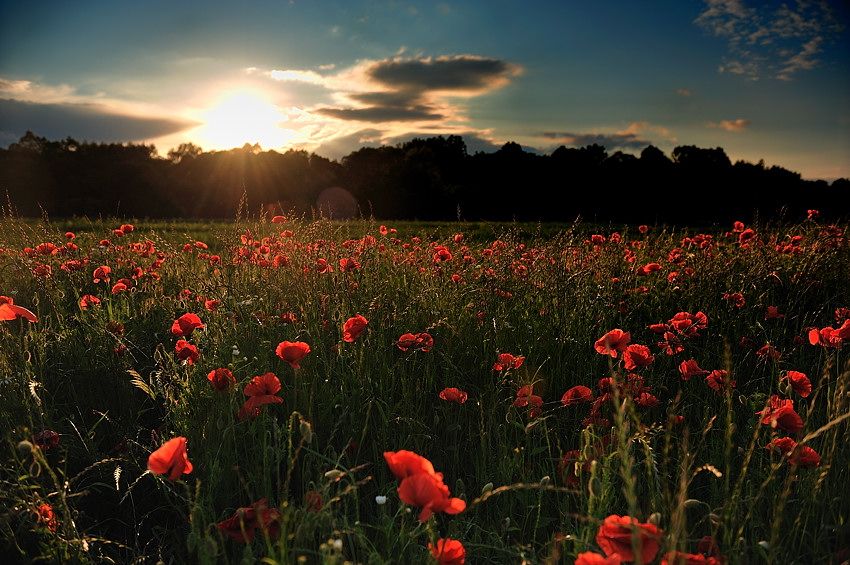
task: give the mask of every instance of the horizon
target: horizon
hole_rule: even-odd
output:
[[[626,2],[584,7],[541,2],[521,8],[506,2],[399,3],[362,1],[347,3],[255,2],[239,7],[220,2],[174,6],[161,2],[68,5],[45,11],[26,5],[0,3],[0,146],[7,147],[29,131],[49,139],[154,145],[161,156],[183,143],[193,143],[207,153],[258,144],[266,151],[305,150],[335,161],[358,148],[400,144],[414,138],[461,135],[470,152],[493,152],[509,141],[529,152],[546,156],[560,146],[579,148],[594,144],[633,155],[652,144],[668,156],[676,146],[722,147],[732,162],[766,163],[798,173],[807,180],[850,178],[850,43],[847,6],[840,2],[782,4],[725,0],[684,3],[668,1],[654,11]]]

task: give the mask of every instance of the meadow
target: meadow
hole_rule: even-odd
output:
[[[113,220],[25,220],[6,214],[0,228],[0,547],[5,563],[312,563],[721,564],[829,564],[850,562],[850,451],[846,442],[850,428],[850,253],[844,224],[826,225],[814,211],[795,222],[689,228],[633,225],[339,222],[279,216],[200,224]]]

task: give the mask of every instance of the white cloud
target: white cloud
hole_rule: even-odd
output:
[[[707,122],[706,126],[714,128],[717,128],[732,132],[744,131],[750,125],[750,120],[742,119],[738,119],[734,120],[722,120],[719,122]]]
[[[693,22],[713,35],[725,39],[728,47],[728,56],[718,68],[719,72],[728,72],[741,75],[749,79],[770,78],[785,80],[792,80],[794,73],[814,69],[822,63],[825,44],[831,42],[844,27],[836,18],[827,3],[798,0],[795,5],[766,3],[751,8],[742,0],[705,0],[706,8]]]

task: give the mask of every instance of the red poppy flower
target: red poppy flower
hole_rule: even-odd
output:
[[[779,381],[787,380],[790,384],[795,393],[804,398],[808,397],[812,391],[812,386],[808,377],[803,373],[796,371],[790,371]]]
[[[787,399],[781,399],[776,395],[771,395],[769,406],[757,413],[762,416],[761,421],[762,424],[767,424],[791,433],[796,433],[803,429],[803,423],[801,417],[796,412],[793,407],[793,400]]]
[[[13,304],[13,299],[5,296],[0,296],[0,320],[13,320],[19,318],[23,318],[33,323],[37,322],[38,318],[29,310],[23,307],[19,306]]]
[[[226,368],[218,368],[209,372],[207,376],[208,379],[211,383],[214,389],[219,392],[228,392],[236,385],[236,380],[231,371]]]
[[[636,561],[641,564],[650,563],[656,556],[659,550],[659,537],[662,531],[654,525],[647,523],[639,523],[635,517],[610,515],[602,523],[596,537],[596,541],[599,547],[610,557],[616,554],[624,561]],[[635,546],[639,552],[636,556],[634,550]]]
[[[688,312],[680,312],[674,315],[668,322],[669,326],[678,333],[685,337],[695,337],[699,336],[698,330],[707,328],[707,315],[700,311],[692,315]]]
[[[428,547],[434,560],[440,565],[464,565],[466,553],[465,549],[460,541],[446,538],[442,538],[437,541],[436,546],[429,542]]]
[[[97,268],[93,271],[93,282],[98,283],[102,281],[105,282],[110,282],[110,278],[111,268],[105,265]]]
[[[836,348],[841,347],[844,339],[850,338],[850,336],[842,336],[839,330],[837,330],[831,327],[826,327],[819,330],[815,328],[811,329],[808,334],[809,340],[812,345],[818,345]],[[847,322],[845,322],[841,329],[847,326]]]
[[[418,518],[421,523],[427,521],[434,512],[444,512],[448,514],[458,514],[466,508],[466,503],[462,499],[450,497],[449,488],[442,482],[442,473],[425,473],[421,472],[408,476],[402,480],[397,490],[401,501],[409,505],[421,508]]]
[[[403,351],[408,351],[409,349],[420,350],[424,352],[428,352],[432,350],[434,342],[433,337],[429,334],[425,332],[414,334],[410,333],[402,334],[396,342],[398,348]]]
[[[212,299],[213,300],[205,300],[204,304],[206,309],[211,312],[216,312],[221,305],[221,301]]]
[[[768,306],[767,311],[765,315],[765,320],[770,319],[780,319],[785,317],[785,315],[778,312],[778,308],[775,306]]]
[[[679,365],[678,369],[683,380],[690,380],[690,378],[709,374],[710,372],[700,368],[695,360],[691,359],[691,360],[684,361]]]
[[[39,506],[37,510],[38,518],[39,522],[41,523],[51,531],[55,533],[58,528],[59,524],[52,507],[49,504],[45,503]]]
[[[584,402],[588,402],[593,400],[593,395],[591,389],[583,385],[577,385],[567,390],[562,397],[561,402],[563,405],[567,406]]]
[[[189,337],[195,329],[203,329],[204,325],[196,314],[191,313],[184,314],[174,321],[171,330],[172,334],[178,337]]]
[[[267,508],[267,499],[263,498],[250,506],[237,509],[232,517],[217,524],[217,528],[230,536],[239,543],[248,543],[254,539],[258,527],[269,537],[274,538],[280,536],[280,524],[281,512],[276,508]]]
[[[664,555],[661,560],[661,565],[722,565],[725,561],[721,561],[714,557],[704,555],[701,553],[693,554],[680,552],[676,551],[672,556]]]
[[[362,265],[353,258],[344,258],[339,260],[340,267],[344,273],[351,273]]]
[[[576,555],[575,565],[619,565],[623,562],[618,553],[610,556],[605,556],[601,554],[593,552],[584,552]]]
[[[493,370],[498,371],[505,371],[511,369],[518,369],[524,362],[524,356],[516,357],[508,353],[503,353],[498,356],[498,360],[493,366]]]
[[[789,453],[796,447],[797,443],[793,438],[787,437],[783,437],[781,438],[777,438],[771,441],[766,447],[768,450],[777,452],[782,455],[785,455]]]
[[[615,359],[620,351],[625,351],[631,337],[629,332],[624,332],[620,329],[613,329],[605,334],[604,336],[595,342],[594,347],[597,352],[603,355],[609,355]]]
[[[789,463],[802,467],[817,467],[820,463],[820,455],[815,450],[808,446],[802,445],[804,446],[797,445],[795,449],[791,453],[789,459]]]
[[[744,306],[745,302],[744,296],[740,293],[726,293],[723,295],[723,299],[728,301],[736,307],[740,308]]]
[[[391,471],[397,478],[402,479],[417,473],[435,473],[433,465],[428,459],[409,450],[401,450],[396,452],[384,452],[384,457]]]
[[[654,357],[647,346],[636,344],[629,344],[623,353],[624,366],[628,370],[632,370],[638,367],[645,367],[652,363]]]
[[[196,347],[185,340],[178,340],[175,346],[175,351],[178,360],[190,365],[194,364],[199,358],[199,353]]]
[[[32,443],[36,445],[45,452],[59,445],[60,438],[60,434],[51,430],[44,430],[37,433],[32,436]]]
[[[277,346],[276,351],[277,356],[284,360],[294,369],[300,369],[300,361],[306,357],[311,351],[310,347],[307,343],[298,341],[298,342],[283,341]]]
[[[465,403],[468,398],[468,394],[458,389],[453,387],[449,387],[442,390],[439,395],[439,398],[449,401],[459,403]]]
[[[343,330],[343,341],[348,342],[354,342],[364,331],[369,321],[363,316],[359,314],[349,319],[344,323]]]
[[[709,387],[718,392],[722,396],[726,387],[732,388],[736,388],[736,381],[729,380],[728,375],[728,371],[724,370],[715,370],[706,375],[706,382]]]
[[[171,480],[177,480],[184,474],[192,473],[193,465],[188,459],[186,447],[186,437],[178,436],[168,441],[150,455],[148,459],[148,469],[155,474],[162,474]]]

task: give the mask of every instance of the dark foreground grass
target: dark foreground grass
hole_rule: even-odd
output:
[[[648,538],[627,535],[620,558],[634,545],[649,563],[839,563],[850,558],[848,415],[850,411],[850,374],[847,358],[850,257],[842,226],[824,226],[812,218],[796,225],[723,226],[714,230],[620,227],[460,224],[378,225],[374,222],[244,221],[206,225],[134,222],[132,230],[117,221],[30,222],[6,216],[0,229],[0,294],[34,314],[35,323],[7,305],[0,327],[0,421],[5,439],[0,478],[0,550],[15,562],[130,563],[426,563],[440,538],[460,541],[470,563],[592,563],[591,552],[616,563],[605,529],[609,516],[631,517]],[[427,458],[463,511],[422,517],[427,492],[412,502],[383,455],[407,450]],[[149,456],[175,437],[185,438],[192,472],[149,470]],[[616,328],[631,334],[610,356],[593,345]],[[310,346],[302,361],[290,363],[275,352],[283,341]],[[176,335],[171,326],[186,313],[196,314],[204,327]],[[369,321],[363,333],[345,342],[344,325],[357,314]],[[232,373],[218,388],[207,376],[218,368]],[[575,400],[561,397],[580,384]]]

